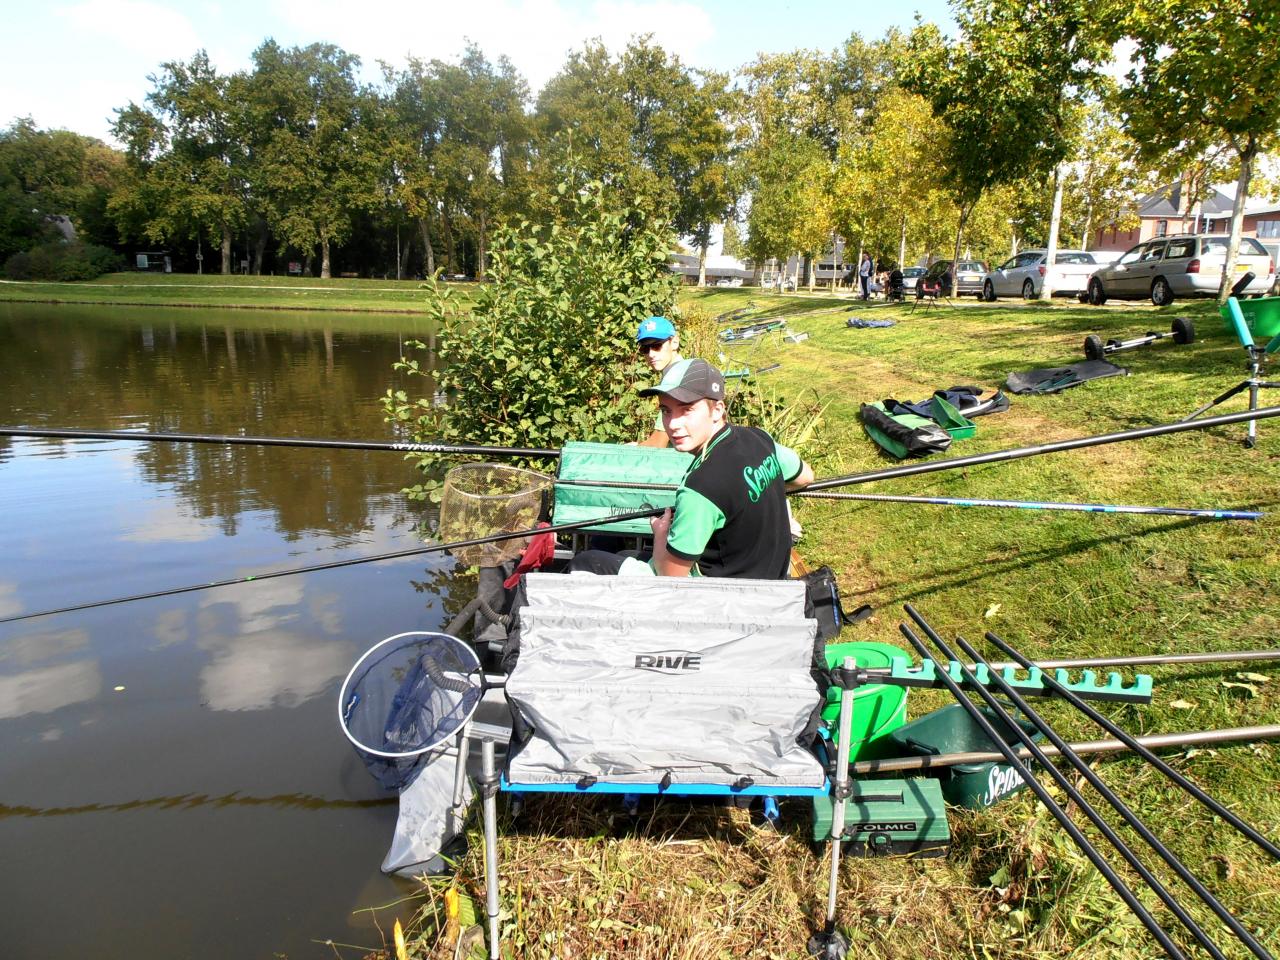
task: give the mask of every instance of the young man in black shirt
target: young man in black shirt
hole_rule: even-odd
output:
[[[569,570],[606,573],[782,579],[788,574],[791,540],[786,500],[787,490],[804,488],[815,479],[812,471],[794,451],[777,443],[762,430],[727,423],[722,374],[702,359],[681,360],[668,368],[659,384],[640,392],[642,396],[658,396],[665,429],[675,449],[695,456],[677,492],[675,506],[651,521],[655,540],[653,558],[647,563],[590,550],[574,559]]]

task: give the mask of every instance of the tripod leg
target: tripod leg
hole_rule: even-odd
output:
[[[1253,411],[1258,409],[1259,380],[1253,379],[1249,385],[1249,410]],[[1253,448],[1256,444],[1257,428],[1255,420],[1248,421],[1247,434],[1245,444],[1246,448]]]
[[[1180,422],[1187,422],[1195,419],[1205,412],[1229,399],[1239,393],[1249,388],[1251,381],[1246,380],[1237,385],[1186,417]]]

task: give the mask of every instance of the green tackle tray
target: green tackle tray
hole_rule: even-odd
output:
[[[1240,299],[1238,303],[1246,325],[1255,339],[1261,341],[1280,335],[1280,297],[1261,297],[1250,299]],[[1235,332],[1228,305],[1224,304],[1218,309],[1224,321],[1224,325],[1229,332]]]
[[[932,419],[940,425],[955,440],[971,438],[976,433],[976,424],[962,415],[960,411],[942,396],[934,395],[929,402],[932,413]]]
[[[569,442],[562,448],[558,476],[558,480],[624,482],[676,486],[681,482],[692,460],[692,455],[671,449],[587,442]],[[556,524],[576,522],[643,510],[654,507],[669,507],[675,503],[675,490],[654,490],[620,487],[570,485],[557,482],[555,486],[553,519]],[[651,534],[649,519],[642,518],[620,522],[604,522],[583,529],[635,535]]]
[[[999,749],[960,704],[952,704],[901,726],[890,733],[888,738],[899,748],[900,756],[922,756],[979,751],[994,751]],[[983,809],[1022,789],[1026,784],[1012,766],[1001,762],[960,764],[938,768],[929,775],[939,777],[942,793],[948,802],[971,809]],[[1008,743],[1020,746],[1021,741],[1005,721],[983,708],[979,709]],[[1044,736],[1028,721],[1016,721],[1038,742]]]
[[[881,856],[896,854],[915,854],[922,857],[944,856],[949,849],[950,835],[942,793],[938,781],[924,778],[905,780],[892,779],[855,781],[845,808],[845,823],[842,835],[850,855]],[[813,797],[813,840],[819,844],[831,838],[833,802],[828,794]]]
[[[850,744],[850,761],[874,759],[897,754],[896,745],[887,740],[887,735],[906,721],[907,687],[873,683],[856,687],[853,692]],[[890,668],[894,658],[906,658],[906,651],[890,644],[870,641],[855,641],[826,645],[824,652],[828,670],[838,667],[851,656],[858,667],[866,669]],[[820,718],[830,733],[832,743],[838,744],[840,688],[833,686],[828,688]]]

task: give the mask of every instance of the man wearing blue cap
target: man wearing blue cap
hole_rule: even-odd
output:
[[[759,429],[727,423],[722,373],[702,359],[690,359],[670,365],[659,384],[641,391],[642,396],[658,396],[665,429],[674,448],[695,455],[676,493],[675,506],[651,521],[655,550],[649,564],[596,550],[578,554],[568,569],[598,573],[652,573],[669,576],[693,575],[780,580],[788,575],[791,541],[786,492],[806,486],[815,479],[812,470],[797,454]]]
[[[659,377],[671,366],[682,359],[679,353],[679,338],[674,324],[665,316],[650,316],[640,323],[636,335],[639,351],[642,358]],[[637,445],[648,447],[667,447],[669,442],[659,414],[650,435]]]

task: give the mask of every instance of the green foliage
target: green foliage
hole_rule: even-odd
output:
[[[18,281],[44,280],[55,281],[88,280],[123,268],[123,258],[113,250],[98,245],[56,240],[35,246],[31,250],[14,254],[5,261],[4,272],[7,279]]]
[[[634,385],[646,379],[634,347],[634,331],[644,316],[669,312],[675,300],[676,279],[666,267],[675,237],[652,222],[634,226],[634,212],[607,202],[603,187],[595,182],[577,194],[563,190],[566,218],[541,226],[523,221],[495,232],[491,283],[480,287],[470,311],[459,308],[449,291],[429,280],[426,306],[439,331],[438,364],[434,370],[422,358],[404,358],[396,369],[424,380],[427,396],[411,400],[406,391],[389,391],[383,401],[388,419],[407,429],[417,441],[555,448],[570,440],[635,441],[652,419],[652,404],[637,397]],[[428,454],[420,458],[419,467],[428,475],[442,459]],[[436,485],[430,479],[410,492],[422,497]],[[447,397],[447,405],[437,407],[431,398],[438,392]]]

